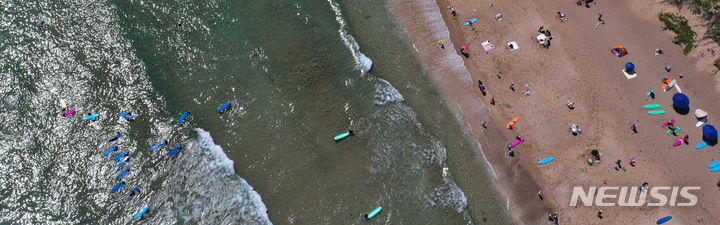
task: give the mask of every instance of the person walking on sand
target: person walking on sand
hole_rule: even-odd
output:
[[[621,164],[621,160],[618,160],[615,165],[614,167],[616,170],[623,169],[623,168]]]
[[[438,42],[439,46],[443,49],[445,48],[444,45],[444,41],[443,40],[439,40]]]
[[[515,89],[514,86],[514,82],[511,82],[509,89],[510,88],[514,93]]]
[[[494,96],[492,96],[490,100],[490,104],[493,105],[495,105],[496,104]]]
[[[451,13],[453,16],[454,18],[456,16],[456,12],[455,7],[454,9],[451,5],[450,9]]]
[[[635,161],[635,156],[632,156],[629,162],[629,164],[633,167],[635,167],[636,159]]]
[[[634,134],[638,134],[637,127],[639,126],[636,124],[632,124],[631,129],[632,130]]]
[[[598,211],[597,215],[599,219],[603,219],[602,212],[602,210],[601,210],[599,211]]]
[[[544,200],[542,193],[542,192],[540,189],[537,193],[538,196],[540,200]]]

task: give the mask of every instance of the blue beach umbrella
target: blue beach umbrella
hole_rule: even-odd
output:
[[[681,93],[676,93],[672,98],[674,106],[681,109],[685,109],[689,108],[689,102],[690,104],[689,98],[685,95]]]
[[[706,138],[710,140],[717,140],[718,138],[718,132],[714,126],[707,124],[709,125],[704,125],[702,129],[704,138]]]
[[[625,65],[625,71],[630,74],[634,74],[635,73],[634,69],[635,71],[635,65],[631,62],[627,62]]]

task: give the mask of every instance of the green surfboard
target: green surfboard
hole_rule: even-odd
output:
[[[647,112],[652,115],[656,115],[663,114],[666,112],[663,110],[656,110],[652,111]]]
[[[651,104],[647,105],[644,105],[643,108],[648,109],[655,109],[660,107],[660,105],[658,104]]]
[[[676,127],[674,130],[670,130],[666,132],[667,135],[671,135],[670,134],[679,132],[681,129],[680,127]]]

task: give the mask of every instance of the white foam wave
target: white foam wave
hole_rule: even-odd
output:
[[[331,0],[328,0],[332,9],[335,14],[335,18],[340,26],[338,30],[340,37],[351,52],[357,69],[364,73],[368,72],[372,67],[372,60],[365,55],[361,52],[359,46],[355,40],[353,36],[348,33],[346,28],[347,26],[345,20],[343,19],[341,11],[339,5],[335,2]]]
[[[234,162],[228,158],[224,151],[219,145],[215,144],[209,132],[196,127],[198,135],[197,142],[192,145],[193,162],[189,162],[192,168],[186,168],[188,173],[183,173],[193,181],[186,184],[187,194],[185,201],[177,208],[187,215],[186,219],[201,224],[225,224],[240,221],[244,224],[272,224],[267,215],[267,209],[260,196],[246,180],[236,174],[233,167]]]
[[[404,97],[399,92],[393,85],[384,79],[378,78],[379,81],[375,85],[376,90],[375,95],[375,105],[384,105],[388,103],[395,102],[400,102],[404,101]]]

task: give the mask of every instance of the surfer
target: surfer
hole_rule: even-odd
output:
[[[122,134],[119,132],[117,132],[116,136],[115,136],[107,141],[109,142],[108,143],[118,140],[121,136],[122,138]]]
[[[127,201],[128,201],[132,200],[135,195],[139,192],[139,186],[135,186],[135,187],[130,193],[127,199]]]

